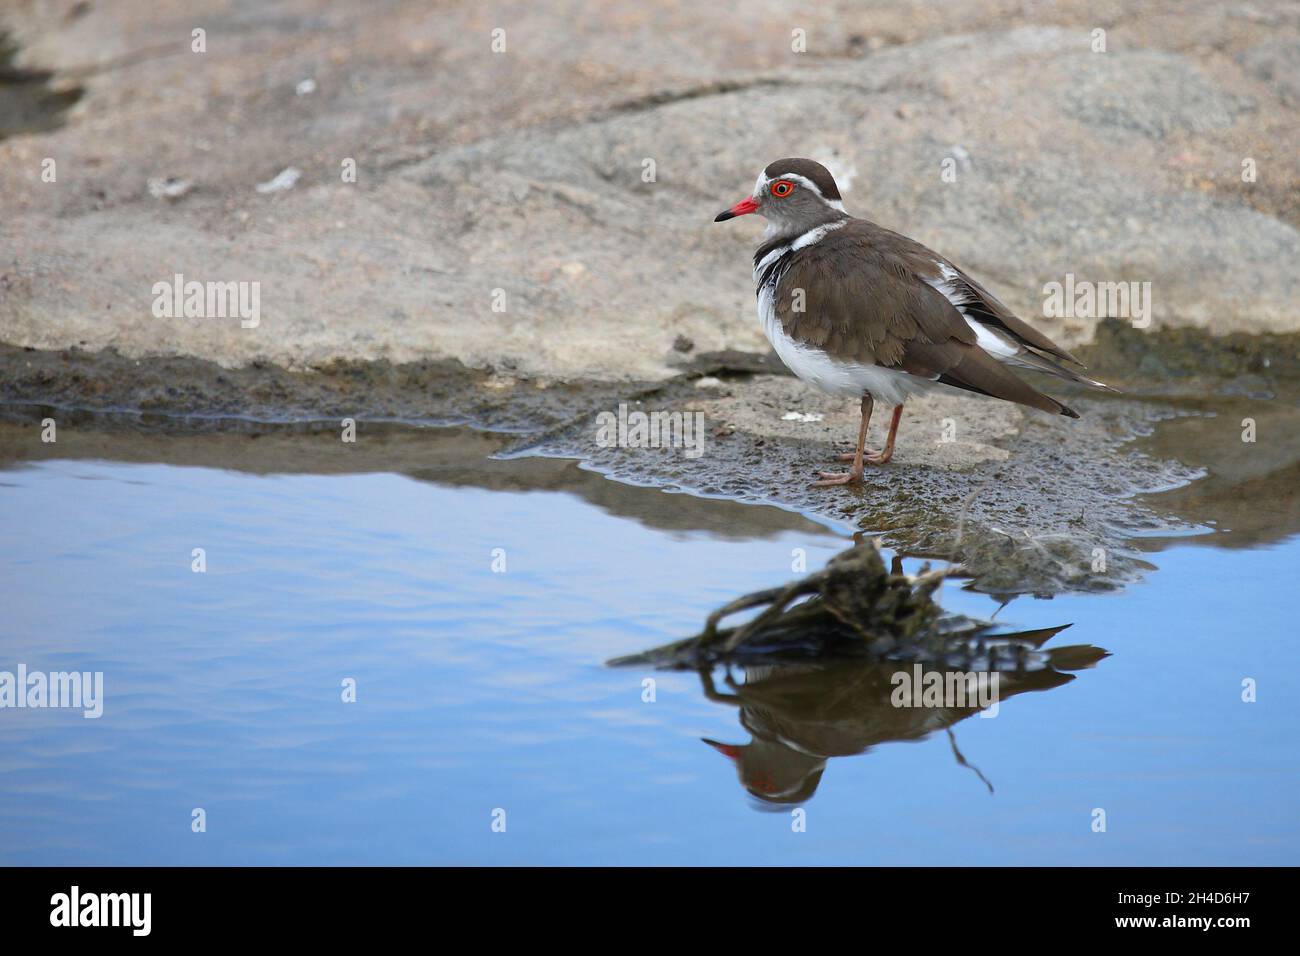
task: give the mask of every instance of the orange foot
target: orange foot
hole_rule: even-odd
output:
[[[864,463],[879,465],[887,464],[892,458],[893,450],[888,448],[880,452],[866,451],[863,457]],[[848,462],[852,462],[855,457],[855,453],[844,453],[836,455],[837,461]]]
[[[809,486],[815,488],[822,487],[827,487],[861,483],[863,475],[862,471],[851,471],[847,473],[841,473],[819,472],[820,479]]]

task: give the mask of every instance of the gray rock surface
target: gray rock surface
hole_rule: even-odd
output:
[[[755,320],[748,260],[759,226],[750,220],[714,226],[712,214],[747,191],[758,168],[777,155],[811,154],[838,170],[850,210],[920,238],[971,270],[1022,313],[1071,345],[1092,337],[1095,318],[1042,319],[1043,285],[1070,273],[1089,281],[1151,281],[1155,325],[1200,325],[1215,331],[1296,329],[1300,236],[1294,198],[1300,141],[1293,100],[1300,8],[1293,4],[1152,3],[1135,12],[1125,4],[1048,3],[1010,19],[992,2],[687,5],[443,4],[234,3],[202,15],[136,0],[104,5],[21,4],[0,16],[18,47],[18,65],[52,70],[51,85],[85,87],[62,128],[16,134],[0,144],[0,342],[48,349],[113,347],[130,356],[181,354],[235,367],[260,359],[295,369],[343,359],[451,359],[540,379],[651,380],[672,374],[673,340],[686,336],[702,351],[766,349]],[[261,325],[220,318],[155,319],[152,286],[179,273],[192,280],[261,282]],[[149,181],[188,181],[186,194],[160,202]],[[290,166],[302,171],[292,188],[257,191]],[[190,52],[191,30],[206,29],[207,53]],[[58,182],[41,182],[42,159],[57,160]],[[793,29],[806,30],[807,53],[791,52]],[[1106,30],[1107,53],[1091,51],[1095,29]],[[357,182],[342,181],[344,160],[356,160]],[[506,51],[491,51],[495,27],[505,29]],[[1256,182],[1240,179],[1246,158],[1256,161]],[[955,161],[956,182],[940,179],[944,159]],[[655,161],[655,182],[642,181],[645,160]]]

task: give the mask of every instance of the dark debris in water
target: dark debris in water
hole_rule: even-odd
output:
[[[713,611],[700,634],[638,654],[611,660],[610,666],[650,666],[663,669],[699,669],[721,663],[751,665],[759,661],[855,659],[924,663],[970,671],[1031,671],[1049,665],[1041,646],[1067,626],[1011,634],[993,624],[943,612],[933,595],[945,578],[961,573],[961,568],[923,569],[916,575],[906,575],[897,560],[887,569],[875,539],[870,539],[833,557],[825,567],[795,582],[743,596]],[[1093,666],[1106,652],[1089,647],[1068,656],[1069,669]],[[742,624],[723,628],[723,621],[734,614],[761,608],[758,614]]]

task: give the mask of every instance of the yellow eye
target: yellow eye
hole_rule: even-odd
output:
[[[770,190],[771,194],[779,198],[787,196],[792,193],[795,187],[792,182],[785,180],[778,180],[771,185]]]

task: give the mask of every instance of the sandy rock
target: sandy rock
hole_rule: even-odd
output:
[[[974,273],[1023,315],[1069,346],[1091,339],[1098,318],[1044,316],[1044,287],[1069,275],[1088,282],[1150,282],[1151,326],[1203,326],[1215,332],[1300,328],[1300,276],[1279,264],[1300,260],[1294,188],[1300,134],[1288,106],[1297,24],[1272,10],[1223,14],[1216,2],[1155,4],[1108,27],[1108,53],[1092,53],[1088,4],[1054,3],[1039,23],[1010,21],[991,4],[897,5],[871,13],[831,5],[806,15],[807,53],[792,53],[789,11],[760,1],[741,11],[614,2],[586,14],[579,31],[566,13],[520,2],[489,12],[469,3],[432,11],[397,5],[355,10],[316,0],[195,16],[132,0],[69,19],[41,18],[25,7],[2,15],[20,48],[19,63],[53,70],[52,83],[84,86],[62,129],[27,131],[0,142],[0,342],[46,349],[114,347],[127,355],[191,355],[235,368],[261,359],[296,370],[339,358],[404,362],[447,358],[524,377],[659,380],[675,375],[683,336],[700,352],[767,350],[755,318],[749,261],[759,225],[747,220],[715,226],[712,214],[744,193],[767,160],[794,152],[818,157],[838,172],[849,210],[921,239]],[[179,273],[192,281],[258,283],[261,321],[251,328],[229,318],[155,318],[152,288]],[[154,170],[174,170],[200,185],[180,203],[157,203],[144,186]],[[289,167],[302,171],[292,189],[256,192]],[[190,52],[195,26],[206,29],[208,54]],[[42,159],[58,160],[58,182],[41,182]],[[505,29],[506,50],[492,52],[493,29]],[[1243,159],[1258,165],[1256,181],[1242,180]],[[941,178],[944,161],[955,163],[956,181]]]
[[[852,451],[861,418],[857,402],[826,396],[788,376],[760,376],[725,397],[691,403],[690,409],[704,411],[708,421],[758,437],[836,443],[845,452]],[[975,403],[957,395],[933,394],[914,399],[905,406],[894,462],[908,465],[940,467],[960,472],[987,462],[1006,460],[1008,451],[992,443],[1018,433],[1023,414],[1017,407],[1004,403]],[[868,448],[883,448],[891,409],[883,405],[874,414],[868,436]],[[832,470],[840,467],[821,461],[822,466]]]

